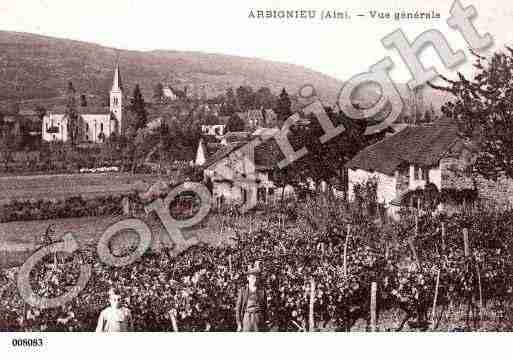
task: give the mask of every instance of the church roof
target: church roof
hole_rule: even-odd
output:
[[[79,114],[86,115],[108,114],[110,113],[110,111],[109,107],[101,106],[77,106],[77,110]],[[62,114],[66,113],[66,106],[62,105],[64,106],[56,106],[49,110],[50,113],[55,114]]]

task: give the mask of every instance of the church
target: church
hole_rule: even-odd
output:
[[[79,115],[78,121],[80,128],[80,137],[79,142],[101,144],[113,134],[120,135],[122,128],[122,109],[123,91],[119,66],[117,65],[115,69],[112,87],[110,91],[110,96],[109,107],[104,107],[96,108],[89,106],[82,107],[78,106],[77,108]],[[59,109],[49,110],[43,118],[42,127],[42,137],[43,141],[52,142],[67,142],[70,138],[70,121],[63,108]]]

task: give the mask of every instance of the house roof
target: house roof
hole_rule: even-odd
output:
[[[214,164],[218,162],[229,155],[229,154],[246,144],[246,142],[239,142],[235,143],[229,143],[228,145],[224,146],[223,146],[209,158],[208,157],[206,162],[203,166],[207,168]]]
[[[259,143],[254,149],[254,164],[256,170],[269,170],[276,166],[283,156],[277,143],[273,139]],[[236,143],[231,143],[226,146],[221,146],[219,150],[215,154],[210,157],[204,165],[205,169],[220,161],[245,145],[250,142],[234,142]]]
[[[366,148],[360,152],[350,161],[345,166],[349,168],[355,168],[378,172],[391,175],[400,166],[404,164],[416,164],[420,166],[428,166],[436,164],[455,141],[459,138],[456,127],[448,124],[438,124],[436,125],[409,127]]]

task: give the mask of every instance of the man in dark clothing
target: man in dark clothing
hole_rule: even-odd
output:
[[[260,285],[258,281],[260,272],[259,268],[252,268],[247,273],[247,277],[248,283],[243,287],[239,289],[236,307],[236,315],[237,331],[251,332],[264,331],[265,329],[267,318],[267,299],[265,291]]]

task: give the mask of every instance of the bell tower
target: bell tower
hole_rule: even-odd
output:
[[[119,69],[119,64],[117,64],[115,69],[113,81],[112,88],[110,92],[110,112],[115,118],[117,122],[117,128],[118,134],[122,134],[122,100],[123,98],[121,77]]]

